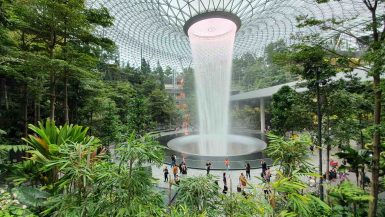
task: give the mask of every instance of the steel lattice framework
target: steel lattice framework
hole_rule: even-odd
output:
[[[184,67],[188,67],[191,63],[191,53],[188,39],[183,30],[185,22],[196,15],[212,11],[225,11],[237,15],[241,20],[242,24],[236,36],[234,55],[239,56],[246,53],[252,53],[258,55],[263,55],[264,49],[267,44],[282,39],[289,44],[293,43],[292,35],[299,33],[303,34],[320,32],[325,35],[333,35],[337,32],[326,32],[313,27],[301,28],[296,28],[298,16],[306,16],[321,19],[350,19],[343,28],[351,28],[354,32],[354,27],[360,26],[369,19],[370,15],[362,0],[345,0],[333,1],[323,4],[318,4],[313,0],[88,0],[89,7],[105,6],[115,18],[114,26],[107,29],[102,29],[98,32],[114,40],[118,45],[121,62],[136,66],[140,65],[141,56],[150,61],[151,66],[155,66],[158,61],[164,66],[168,65],[179,71]]]

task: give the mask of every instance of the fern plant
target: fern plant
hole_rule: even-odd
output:
[[[5,177],[9,176],[9,174],[13,169],[13,165],[9,158],[9,154],[11,151],[16,153],[19,152],[24,152],[30,149],[30,147],[26,145],[20,145],[2,144],[0,143],[0,177]],[[3,142],[4,142],[3,137],[6,133],[6,132],[0,129],[0,142]],[[6,179],[2,179],[0,182],[5,180]]]

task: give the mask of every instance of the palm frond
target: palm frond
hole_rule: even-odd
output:
[[[31,147],[27,145],[0,145],[0,152],[1,150],[9,152],[10,151],[19,152],[26,151],[31,149]]]

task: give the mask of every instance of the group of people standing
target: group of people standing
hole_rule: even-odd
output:
[[[187,166],[184,157],[182,157],[182,160],[178,166],[175,155],[171,155],[171,169],[175,183],[178,184],[179,182],[179,174],[183,175],[187,175]],[[238,192],[243,192],[248,183],[247,179],[251,179],[251,166],[249,162],[246,162],[244,167],[245,169],[246,175],[243,173],[240,174],[239,179],[239,184],[237,188]],[[229,159],[225,158],[224,163],[227,172],[223,172],[223,192],[225,195],[228,191],[228,187],[230,163]],[[264,160],[261,160],[261,164],[262,170],[261,176],[266,184],[270,182],[271,174],[270,168],[269,168]],[[164,182],[169,182],[169,171],[166,165],[163,170],[164,174]],[[209,175],[213,165],[212,161],[207,161],[205,165],[206,167],[206,171],[207,175]]]
[[[185,176],[186,174],[187,176],[187,166],[184,158],[182,156],[182,160],[180,164],[178,166],[176,162],[176,157],[175,155],[171,155],[171,167],[175,183],[178,184],[179,182],[179,177],[178,173]],[[169,172],[167,166],[164,166],[163,170],[164,176],[164,182],[168,182],[169,181],[168,176],[169,178]]]

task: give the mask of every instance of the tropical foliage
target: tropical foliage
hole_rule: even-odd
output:
[[[294,173],[294,171],[299,170],[299,172],[305,173],[312,172],[313,170],[309,155],[310,147],[313,143],[309,134],[293,135],[291,138],[287,139],[283,137],[277,136],[273,134],[268,134],[269,145],[266,150],[268,156],[274,160],[274,165],[277,165],[282,171],[284,176],[288,176]]]
[[[385,154],[383,110],[385,39],[383,0],[364,0],[356,4],[364,4],[371,14],[371,21],[362,25],[362,31],[352,32],[339,27],[355,20],[319,19],[310,16],[298,17],[298,28],[317,27],[323,30],[336,31],[339,41],[348,36],[363,49],[355,51],[339,49],[341,43],[330,46],[329,40],[316,35],[296,35],[293,46],[281,41],[266,46],[263,58],[248,54],[234,59],[232,82],[234,92],[257,89],[301,79],[300,85],[293,87],[285,86],[274,95],[266,117],[271,120],[271,134],[267,135],[269,145],[265,152],[274,161],[271,182],[261,179],[258,184],[249,184],[241,194],[231,190],[223,195],[215,176],[185,177],[170,189],[178,191],[173,201],[166,200],[169,190],[157,187],[159,181],[152,176],[152,168],[159,167],[164,163],[164,147],[147,134],[151,131],[180,126],[182,121],[197,126],[197,119],[193,70],[189,68],[182,73],[187,105],[177,107],[175,101],[165,90],[165,84],[171,84],[176,76],[171,67],[150,66],[149,61],[142,57],[140,67],[120,62],[117,46],[102,34],[95,34],[96,30],[105,29],[113,25],[114,19],[104,7],[88,8],[86,0],[0,0],[0,128],[0,216],[192,216],[367,216],[374,217],[383,214],[378,196],[385,186]],[[329,179],[330,155],[347,162],[337,172],[354,172],[357,185],[349,181],[326,182],[327,192],[308,185],[307,180],[320,180],[323,174]],[[232,114],[235,125],[254,129],[259,123],[260,110],[253,105],[238,103]],[[314,144],[321,154],[326,151],[326,171],[319,165],[310,164]],[[364,70],[373,81],[363,82],[352,73],[355,68]],[[344,73],[344,79],[334,79],[338,71]],[[370,194],[365,184],[370,173]],[[300,94],[296,91],[299,87],[308,89]],[[322,4],[330,0],[317,0],[314,4]],[[317,124],[317,143],[313,140]],[[316,175],[314,166],[321,167]],[[323,192],[327,196],[322,200]]]

